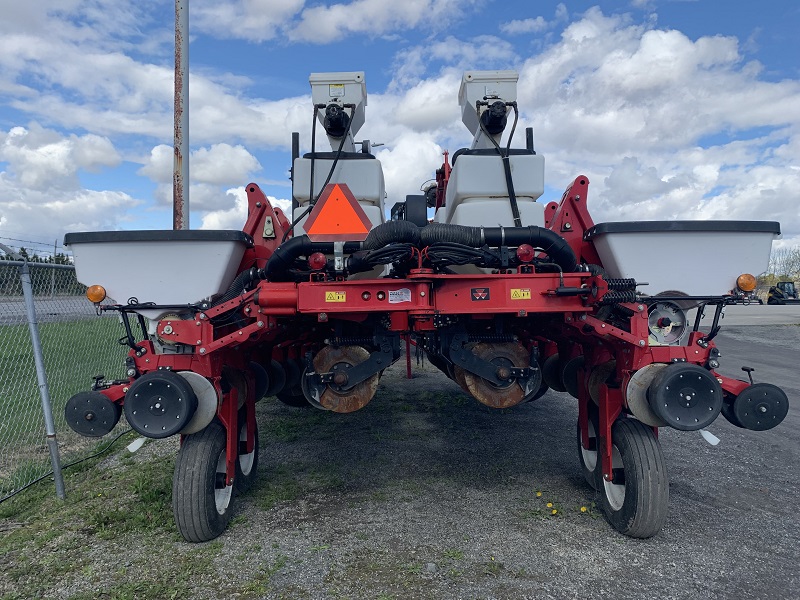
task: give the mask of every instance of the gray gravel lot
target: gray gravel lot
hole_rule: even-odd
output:
[[[576,404],[569,396],[550,392],[537,402],[504,411],[489,411],[428,365],[415,371],[415,379],[407,382],[402,361],[385,373],[377,398],[359,413],[340,415],[290,409],[269,400],[260,404],[262,460],[259,486],[238,504],[241,521],[223,535],[224,557],[247,549],[246,558],[232,566],[226,558],[217,558],[218,574],[232,584],[267,578],[258,595],[269,598],[772,598],[797,598],[800,591],[797,558],[800,553],[800,521],[796,485],[800,469],[800,415],[795,407],[781,426],[765,433],[736,429],[721,418],[708,428],[723,441],[713,448],[697,434],[662,429],[661,437],[671,480],[670,516],[662,533],[647,541],[621,537],[606,522],[578,468],[575,437]],[[739,377],[743,363],[756,368],[755,379],[781,385],[795,404],[800,392],[800,326],[731,327],[717,339],[723,355],[723,371]],[[553,517],[545,503],[552,502],[559,513]]]

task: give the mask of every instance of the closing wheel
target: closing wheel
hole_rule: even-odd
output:
[[[602,486],[602,471],[600,468],[600,461],[598,457],[598,443],[597,432],[599,429],[599,416],[597,407],[592,403],[588,403],[588,426],[589,444],[588,448],[584,448],[581,437],[580,423],[577,424],[577,437],[578,455],[582,472],[587,483],[595,490],[599,490]]]
[[[185,437],[177,458],[173,480],[173,513],[178,530],[188,542],[203,542],[216,538],[225,530],[231,515],[234,485],[226,486],[226,430],[219,421],[214,420],[203,430]]]
[[[561,378],[561,369],[559,355],[557,354],[553,354],[545,359],[542,364],[542,371],[543,379],[552,390],[559,392],[565,392],[566,389]]]
[[[651,428],[634,419],[624,418],[616,421],[612,428],[612,463],[613,477],[610,482],[602,478],[602,502],[605,515],[610,524],[622,534],[636,538],[649,538],[658,533],[665,523],[668,511],[669,487],[664,458],[660,445]]]
[[[293,395],[297,395],[299,392],[300,381],[302,372],[302,369],[299,361],[288,357],[283,363],[286,374],[286,381],[283,390],[285,392],[289,392]]]
[[[788,413],[789,404],[787,396],[781,389],[774,385],[766,383],[756,383],[743,390],[736,398],[732,406],[736,418],[744,428],[755,431],[763,431],[771,429],[781,423]]]
[[[254,431],[254,444],[252,452],[248,453],[246,451],[247,433],[248,435],[246,407],[239,410],[238,419],[239,440],[238,457],[236,463],[236,472],[234,482],[234,493],[239,494],[247,492],[254,484],[257,478],[257,474],[259,451],[258,429],[256,424]]]
[[[251,361],[248,366],[253,376],[255,384],[254,389],[254,394],[255,402],[265,397],[270,384],[268,371],[264,367],[255,361]]]
[[[286,373],[281,363],[272,358],[266,368],[269,378],[269,385],[265,393],[266,397],[274,396],[284,388],[286,381]]]
[[[536,400],[544,396],[546,392],[550,389],[546,382],[542,379],[539,386],[537,390],[523,399],[523,402],[531,402]]]
[[[577,399],[578,397],[578,374],[579,370],[584,368],[585,364],[585,360],[584,356],[578,356],[569,360],[564,366],[561,373],[561,377],[566,391],[572,396]]]
[[[65,407],[65,418],[68,425],[79,434],[89,437],[101,437],[112,431],[121,417],[122,407],[98,391],[87,391],[77,393],[68,400]]]
[[[470,394],[480,402],[492,408],[507,408],[518,404],[524,400],[525,393],[517,378],[511,378],[500,384],[489,381],[475,374],[465,370],[463,374],[465,383]],[[498,344],[481,342],[476,344],[472,349],[473,354],[479,358],[491,363],[499,369],[504,368],[525,368],[530,366],[530,355],[520,343],[506,343]],[[535,389],[539,389],[538,383]]]
[[[283,403],[289,406],[297,408],[308,408],[309,404],[304,396],[301,384],[302,372],[301,367],[299,362],[293,359],[287,359],[283,364],[286,375],[286,380],[283,389],[279,391],[274,395]]]

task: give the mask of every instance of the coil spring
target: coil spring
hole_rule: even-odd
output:
[[[336,347],[341,346],[357,345],[364,346],[372,346],[374,342],[373,338],[340,337],[336,337],[329,340],[329,345]]]
[[[614,291],[606,293],[600,301],[599,304],[603,306],[622,303],[629,303],[636,302],[636,293],[633,289],[628,291]]]
[[[609,290],[616,291],[622,291],[635,290],[636,286],[636,281],[632,278],[612,278],[606,280],[607,285]]]
[[[629,318],[635,315],[637,312],[625,306],[620,305],[616,305],[613,309],[614,314],[618,315],[625,318]]]
[[[468,337],[469,342],[503,343],[510,343],[516,341],[515,336],[508,334],[496,334],[474,335],[470,334]]]

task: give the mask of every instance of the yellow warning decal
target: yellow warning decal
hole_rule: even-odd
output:
[[[346,302],[346,292],[327,291],[329,292],[325,292],[325,303],[332,303],[336,302],[341,303]]]
[[[511,300],[531,300],[531,292],[529,288],[522,289],[516,288],[511,288]]]

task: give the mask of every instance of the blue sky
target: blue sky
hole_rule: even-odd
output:
[[[547,189],[542,201],[552,201],[578,173],[591,180],[589,205],[595,221],[643,219],[779,219],[785,233],[780,245],[800,245],[800,17],[800,4],[791,0],[739,3],[720,0],[634,0],[627,2],[456,0],[357,0],[341,2],[307,2],[303,0],[190,1],[190,55],[191,227],[239,228],[244,220],[243,185],[254,180],[280,205],[289,200],[290,132],[299,130],[304,151],[310,147],[311,111],[308,77],[311,72],[364,70],[368,93],[366,123],[357,137],[386,144],[375,151],[385,170],[389,205],[418,190],[441,162],[441,152],[469,145],[470,135],[460,121],[457,92],[463,70],[512,69],[519,71],[520,127],[534,126],[537,151],[545,156]],[[0,2],[0,242],[46,251],[68,231],[171,227],[172,90],[174,3],[170,0],[33,0]]]

